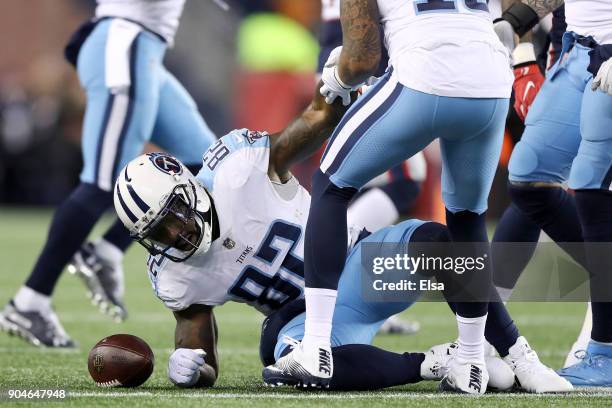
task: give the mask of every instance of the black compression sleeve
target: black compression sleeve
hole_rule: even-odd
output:
[[[509,22],[512,26],[517,34],[521,37],[533,28],[539,22],[539,18],[536,12],[529,6],[523,3],[515,3],[505,11],[503,13],[501,18]]]

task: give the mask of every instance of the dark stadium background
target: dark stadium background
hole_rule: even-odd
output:
[[[213,131],[219,136],[236,127],[275,131],[280,129],[301,109],[308,103],[313,91],[313,74],[316,62],[316,37],[319,23],[320,1],[270,0],[229,0],[230,10],[225,12],[211,0],[187,1],[174,47],[166,54],[166,65],[188,89]],[[94,12],[95,0],[31,1],[4,1],[0,18],[0,31],[11,35],[0,35],[0,205],[19,206],[54,206],[60,203],[77,183],[81,166],[80,143],[84,98],[75,71],[62,57],[63,47],[73,30]],[[428,179],[413,212],[416,216],[440,220],[444,217],[439,198],[439,166],[437,149],[433,146],[428,149]],[[506,171],[501,165],[491,195],[489,216],[495,220],[506,205],[505,183]],[[309,169],[317,163],[314,159],[309,166],[301,166],[294,169],[304,184],[309,185]]]

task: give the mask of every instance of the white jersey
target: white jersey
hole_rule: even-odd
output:
[[[565,13],[567,25],[567,31],[572,31],[583,36],[591,36],[600,44],[612,44],[612,0],[565,0]]]
[[[212,196],[220,228],[220,236],[214,240],[208,252],[199,256],[194,255],[185,262],[176,263],[160,257],[149,257],[149,276],[158,297],[172,310],[182,310],[194,304],[209,305],[221,305],[230,300],[247,303],[266,314],[290,300],[303,296],[303,240],[310,202],[310,195],[301,185],[291,200],[281,198],[268,177],[269,147],[269,135],[244,129],[233,131],[222,138],[208,150],[204,157],[204,165],[197,178]]]
[[[339,20],[340,16],[340,0],[321,0],[321,15],[322,21],[326,22],[335,20]]]
[[[454,97],[495,98],[509,98],[511,93],[513,77],[509,64],[508,52],[499,40],[493,29],[492,20],[485,0],[450,0],[446,1],[416,0],[377,0],[384,31],[385,44],[390,55],[390,63],[399,82],[408,87],[422,92],[436,95]]]
[[[184,7],[185,0],[97,0],[96,17],[118,17],[125,18],[140,23],[148,29],[162,36],[170,46],[173,44],[174,38],[179,25],[179,21]]]

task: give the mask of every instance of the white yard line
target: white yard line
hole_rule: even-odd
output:
[[[392,393],[339,393],[335,394],[313,393],[303,393],[299,392],[288,394],[258,393],[192,393],[188,392],[182,393],[152,392],[142,391],[121,393],[109,391],[75,392],[68,391],[68,397],[75,397],[79,398],[88,397],[122,398],[143,397],[191,398],[212,399],[287,399],[310,400],[322,400],[331,399],[335,400],[384,399],[439,399],[463,397],[471,398],[457,394],[435,393],[398,392]],[[612,392],[603,392],[599,390],[591,392],[578,392],[563,394],[544,394],[508,393],[488,394],[478,397],[488,399],[512,399],[519,398],[523,399],[538,398],[569,398],[573,399],[590,398],[612,398]]]

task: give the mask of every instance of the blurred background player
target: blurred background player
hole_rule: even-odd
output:
[[[611,284],[612,254],[599,242],[612,242],[612,197],[610,190],[612,179],[612,152],[609,128],[612,124],[612,95],[609,91],[612,80],[609,70],[612,65],[612,4],[601,1],[565,1],[565,11],[568,31],[564,35],[560,58],[551,70],[526,119],[526,130],[510,161],[509,191],[516,206],[563,248],[568,243],[584,243],[587,245],[567,245],[568,251],[581,265],[586,266],[590,274],[592,325],[590,340],[579,362],[559,372],[576,386],[612,386],[612,304],[608,302]],[[563,1],[536,2],[532,0],[526,0],[510,8],[504,16],[515,32],[522,36],[524,28],[563,3]],[[575,199],[563,187],[566,182],[575,192]]]
[[[499,156],[512,82],[507,53],[494,33],[486,4],[479,2],[378,2],[371,0],[345,1],[340,4],[344,46],[336,65],[329,61],[322,74],[324,86],[321,90],[329,102],[340,96],[346,105],[350,90],[361,86],[378,67],[381,53],[379,26],[381,21],[392,64],[382,80],[348,111],[334,133],[323,156],[320,168],[313,178],[313,196],[306,236],[306,312],[305,335],[300,345],[275,364],[292,367],[290,373],[298,379],[308,378],[313,385],[326,386],[331,375],[329,343],[338,277],[342,267],[346,232],[344,223],[348,202],[371,177],[413,155],[439,136],[441,142],[443,161],[443,194],[448,228],[454,241],[480,243],[481,250],[488,245],[485,222],[488,194]],[[442,385],[445,389],[471,393],[484,393],[488,379],[484,362],[484,339],[490,271],[488,267],[471,281],[470,289],[479,301],[457,303],[459,350]],[[328,219],[338,219],[331,225]]]
[[[16,333],[34,344],[55,347],[73,347],[74,343],[62,327],[50,304],[50,297],[63,269],[74,255],[73,270],[84,276],[97,301],[112,302],[114,315],[121,319],[127,315],[122,303],[123,290],[121,259],[131,240],[127,231],[119,221],[115,222],[102,238],[79,249],[95,224],[112,202],[112,187],[119,170],[130,160],[142,152],[144,143],[150,140],[174,154],[189,165],[200,166],[201,154],[214,141],[214,137],[199,113],[194,102],[183,87],[162,64],[167,47],[172,46],[185,0],[163,0],[152,3],[144,0],[117,1],[111,0],[97,0],[96,17],[82,26],[74,35],[66,49],[66,58],[77,67],[80,81],[87,94],[87,105],[83,129],[83,167],[78,186],[56,211],[50,227],[47,241],[29,277],[0,315],[0,326],[5,330]]]

